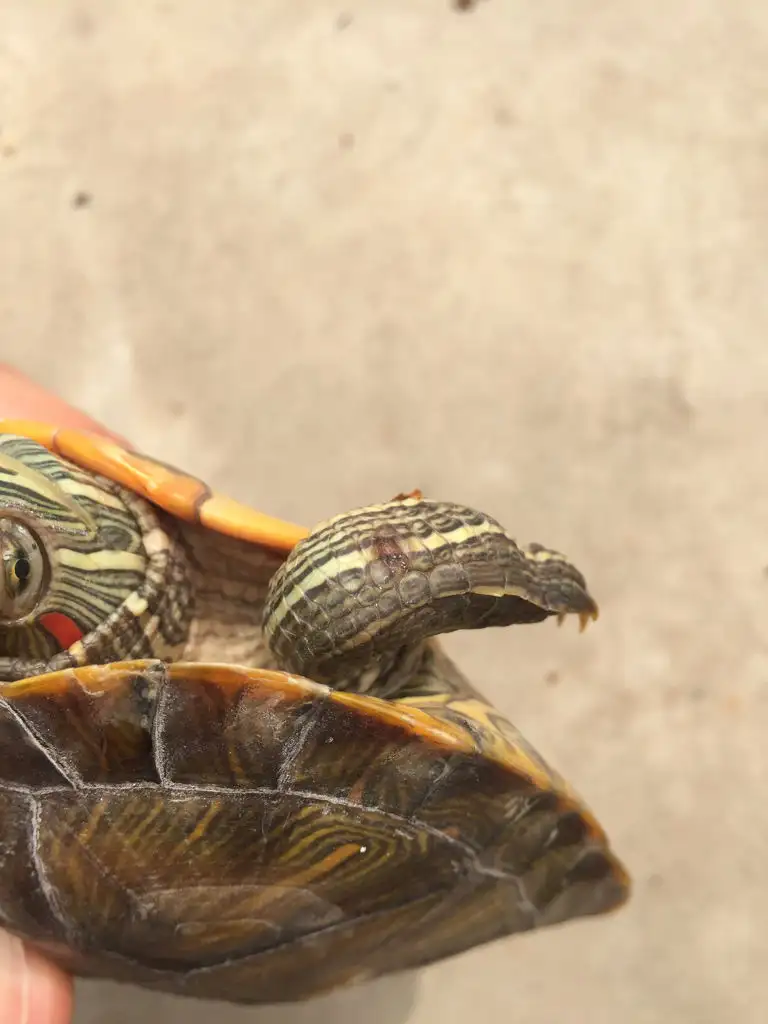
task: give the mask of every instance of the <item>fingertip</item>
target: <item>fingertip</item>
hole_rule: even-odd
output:
[[[32,950],[26,948],[20,940],[0,931],[0,1014],[3,1022],[9,1024],[71,1024],[73,1009],[73,987],[71,979],[63,972]]]
[[[103,425],[30,379],[8,364],[0,362],[0,419],[36,420],[56,426],[93,432],[109,437],[125,447],[130,448],[129,443],[118,435],[106,429]]]
[[[31,950],[25,949],[29,981],[28,1018],[23,1024],[70,1024],[73,1013],[73,983],[71,978],[58,968]]]

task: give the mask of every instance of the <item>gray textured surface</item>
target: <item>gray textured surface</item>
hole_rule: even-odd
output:
[[[617,916],[503,942],[405,980],[300,1011],[226,1012],[95,985],[80,987],[77,1024],[358,1021],[411,1022],[513,1019],[516,1024],[765,1021],[768,1002],[766,747],[768,716],[768,344],[768,7],[759,0],[683,0],[665,10],[639,0],[527,3],[492,0],[461,16],[445,2],[278,0],[135,4],[6,0],[0,16],[0,354],[153,452],[270,511],[306,522],[410,488],[484,507],[521,537],[561,548],[583,567],[604,614],[585,636],[550,626],[452,638],[449,647],[524,732],[584,793],[636,877],[634,901]]]

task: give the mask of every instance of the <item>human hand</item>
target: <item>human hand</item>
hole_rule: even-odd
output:
[[[73,981],[61,970],[27,947],[18,939],[0,930],[0,1020],[5,1024],[71,1024],[73,1012]],[[10,367],[0,363],[0,418],[32,419],[69,427],[108,433],[103,427],[24,377]]]

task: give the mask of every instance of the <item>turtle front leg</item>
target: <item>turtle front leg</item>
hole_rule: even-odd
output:
[[[14,682],[31,677],[58,671],[78,666],[78,662],[65,650],[50,660],[33,659],[18,657],[0,657],[0,683]]]
[[[265,605],[264,634],[281,667],[335,687],[389,698],[403,693],[419,669],[428,638],[455,630],[538,622],[552,616],[578,615],[583,625],[598,612],[582,574],[559,553],[535,544],[522,548],[493,519],[468,507],[410,497],[341,515],[323,525],[298,544],[272,580]]]

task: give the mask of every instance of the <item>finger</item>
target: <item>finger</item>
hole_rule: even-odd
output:
[[[46,390],[7,364],[0,363],[0,419],[18,419],[39,420],[59,426],[75,429],[94,431],[111,437],[119,443],[129,447],[127,442],[84,413],[70,405],[62,399]]]
[[[7,1024],[71,1024],[73,998],[72,983],[67,975],[32,950],[28,949],[17,939],[0,930],[0,1021]],[[109,433],[100,424],[6,365],[0,362],[0,418],[39,419],[66,427]]]
[[[72,1018],[73,992],[71,980],[57,968],[27,948],[17,939],[0,930],[0,1019],[5,1024],[70,1024]]]

